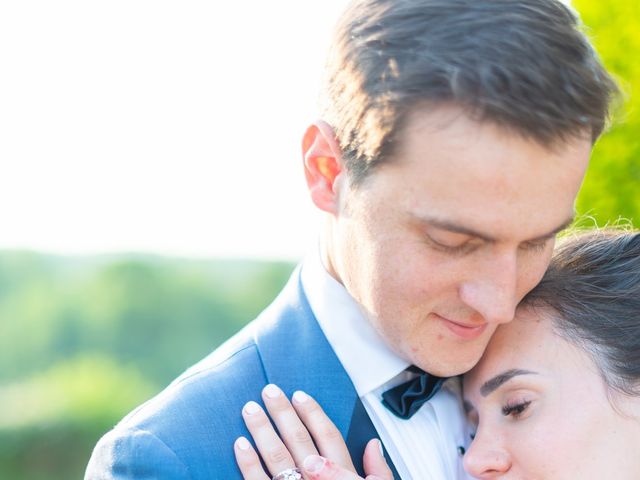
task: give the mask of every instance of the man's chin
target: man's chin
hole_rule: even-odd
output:
[[[433,375],[440,377],[451,377],[461,375],[468,372],[470,370],[479,362],[481,355],[470,359],[443,360],[439,362],[434,362],[433,358],[429,359],[414,359],[414,364],[418,366],[423,370]]]

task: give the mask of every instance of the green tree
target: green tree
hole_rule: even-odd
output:
[[[637,60],[640,56],[640,3],[636,0],[574,0],[572,4],[580,13],[588,33],[607,68],[617,77],[624,93],[624,103],[615,115],[611,130],[602,137],[595,147],[590,166],[577,204],[579,213],[592,215],[600,225],[615,221],[621,217],[632,220],[636,225],[640,223],[640,64]]]
[[[56,480],[81,478],[92,449],[100,435],[116,423],[124,413],[151,395],[157,389],[133,367],[122,367],[109,358],[94,355],[61,362],[44,371],[25,380],[0,386],[0,478],[15,480]]]

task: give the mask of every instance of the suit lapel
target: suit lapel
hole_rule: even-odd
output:
[[[358,398],[355,405],[349,430],[346,440],[349,451],[356,470],[362,474],[364,472],[363,465],[363,453],[367,443],[373,438],[380,438],[360,399]],[[383,449],[387,463],[392,471],[395,480],[401,480],[399,475],[393,463],[387,453],[387,449]]]
[[[261,315],[255,337],[268,381],[278,385],[290,396],[296,390],[302,390],[310,394],[317,400],[337,426],[346,439],[357,395],[352,383],[320,328],[310,308],[302,289],[298,268],[281,294],[271,306]]]
[[[297,390],[303,390],[314,397],[336,425],[346,442],[357,470],[363,476],[362,457],[367,440],[379,437],[359,398],[351,381],[320,328],[312,312],[300,283],[300,267],[298,267],[280,295],[268,309],[259,318],[255,338],[262,360],[268,382],[278,385],[289,397]],[[388,458],[396,479],[395,469]]]

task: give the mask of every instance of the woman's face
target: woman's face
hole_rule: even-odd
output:
[[[470,420],[477,426],[474,440],[464,457],[465,470],[477,478],[568,480],[606,479],[630,480],[639,478],[640,413],[637,398],[615,398],[616,411],[609,400],[607,388],[595,364],[587,353],[563,339],[552,330],[551,313],[522,308],[517,311],[515,320],[498,328],[480,362],[464,378],[464,397]]]

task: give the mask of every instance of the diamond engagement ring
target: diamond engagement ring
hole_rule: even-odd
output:
[[[297,468],[291,468],[284,470],[273,477],[272,480],[302,480],[303,478],[301,470]]]

